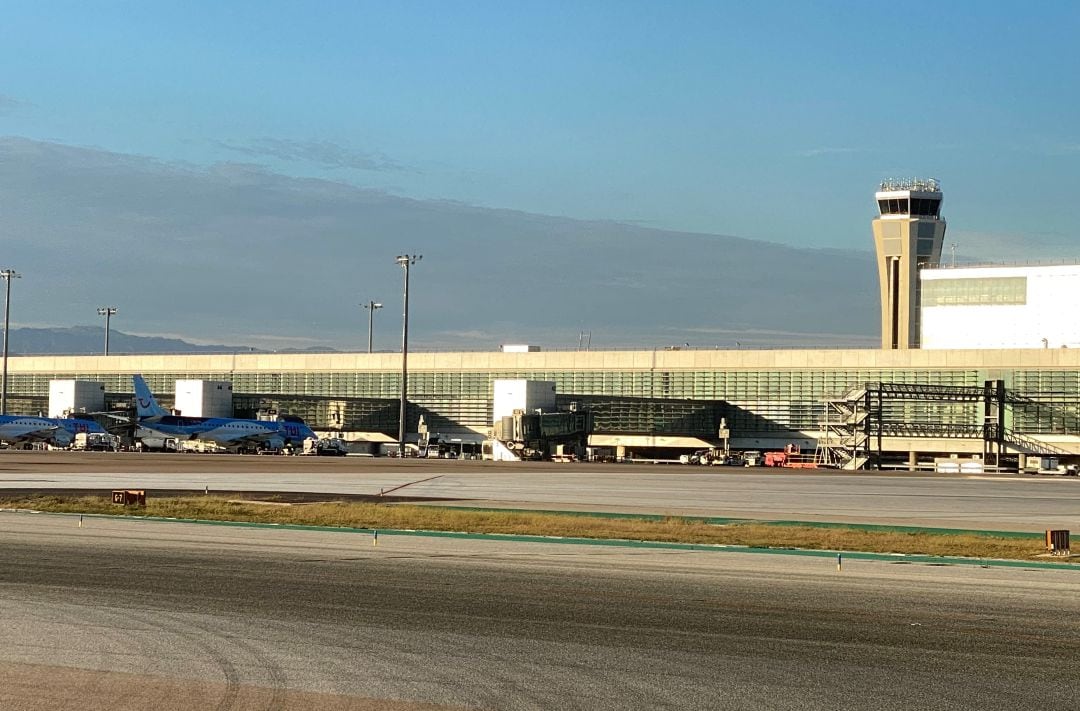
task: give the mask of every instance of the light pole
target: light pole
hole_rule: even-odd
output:
[[[108,306],[110,307],[102,307],[97,309],[98,315],[104,316],[106,320],[105,331],[105,340],[104,355],[109,356],[109,348],[110,326],[111,316],[117,314],[117,309],[114,307]]]
[[[402,339],[402,366],[398,440],[399,446],[399,454],[403,459],[406,453],[405,444],[407,397],[407,365],[408,343],[409,293],[409,281],[410,267],[422,258],[422,255],[406,255],[398,255],[394,261],[403,268],[404,276],[403,322]]]
[[[370,301],[362,306],[369,310],[368,339],[368,344],[367,351],[369,354],[373,352],[373,342],[372,338],[373,330],[373,317],[375,310],[383,308],[383,305],[374,301]]]
[[[0,270],[0,277],[6,281],[5,300],[2,365],[2,385],[0,385],[0,414],[7,415],[7,385],[9,341],[8,339],[9,331],[10,302],[11,282],[12,278],[21,278],[20,274],[9,268]]]

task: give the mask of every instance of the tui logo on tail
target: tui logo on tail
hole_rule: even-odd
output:
[[[133,376],[133,380],[136,397],[137,413],[139,419],[144,419],[163,416],[168,414],[156,401],[147,384],[141,375],[137,374]]]

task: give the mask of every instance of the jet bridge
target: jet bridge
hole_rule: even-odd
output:
[[[502,417],[494,426],[494,438],[523,459],[539,459],[551,457],[557,447],[584,451],[588,435],[592,430],[590,413],[584,410],[528,413],[518,408],[509,416]]]

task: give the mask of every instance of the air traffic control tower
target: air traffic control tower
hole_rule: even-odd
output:
[[[920,347],[920,285],[918,271],[922,266],[937,266],[940,259],[946,224],[939,214],[943,197],[937,180],[884,180],[875,196],[880,214],[872,221],[880,284],[882,349],[907,349]]]

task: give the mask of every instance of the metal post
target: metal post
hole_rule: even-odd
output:
[[[398,434],[399,456],[404,457],[406,453],[405,444],[407,404],[407,379],[408,375],[407,366],[408,344],[409,294],[409,281],[410,267],[422,258],[422,255],[398,255],[395,262],[403,267],[404,274],[403,322],[402,339],[402,367],[399,418],[399,430]]]
[[[7,403],[9,334],[11,279],[22,277],[12,269],[2,269],[0,273],[0,278],[6,280],[2,362],[2,385],[0,385],[0,414],[7,415]]]
[[[997,454],[995,460],[995,465],[1000,466],[1001,455],[1006,451],[1006,392],[1004,380],[997,380],[995,383],[995,391],[994,395],[997,408]]]
[[[97,313],[100,315],[105,316],[106,320],[105,331],[105,340],[104,355],[109,356],[110,328],[111,316],[117,314],[117,308],[109,306],[98,308]]]
[[[880,382],[878,383],[877,400],[876,406],[877,410],[877,447],[876,460],[874,469],[880,471],[882,467],[883,451],[883,420],[884,416],[883,397],[883,393]]]
[[[373,319],[374,311],[382,308],[382,304],[372,300],[362,306],[369,311],[368,338],[367,351],[369,354],[373,352]]]

